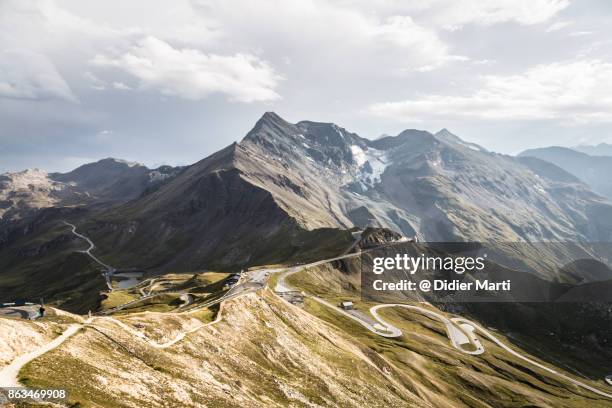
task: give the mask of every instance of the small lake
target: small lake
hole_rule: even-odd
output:
[[[120,278],[116,280],[118,289],[128,289],[138,284],[142,277],[143,273],[141,272],[124,272],[120,273],[115,273],[112,278]]]

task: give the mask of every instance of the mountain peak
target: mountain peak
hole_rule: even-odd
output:
[[[264,113],[260,119],[260,121],[269,122],[279,122],[277,121],[285,122],[285,120],[281,118],[278,114],[272,111],[268,111]]]
[[[434,134],[435,137],[442,140],[446,140],[456,142],[464,142],[460,137],[451,132],[446,128],[443,128]]]
[[[276,113],[271,111],[266,111],[256,123],[253,130],[266,126],[276,127],[290,125],[290,123],[285,120]]]
[[[373,147],[382,150],[386,150],[400,146],[408,142],[417,143],[427,142],[425,143],[435,142],[435,139],[432,134],[426,131],[414,129],[406,129],[398,134],[397,136],[385,136],[370,142]]]
[[[486,152],[487,150],[477,144],[465,141],[445,128],[444,128],[434,134],[434,137],[441,141],[450,142],[468,148],[472,150]]]
[[[108,164],[113,165],[111,164],[125,165],[129,167],[147,167],[143,164],[138,162],[123,160],[125,159],[121,159],[109,157],[108,158],[102,159],[95,163],[102,164]]]
[[[456,138],[456,135],[455,135],[446,128],[444,128],[435,133],[435,136],[442,137],[455,136]]]
[[[286,121],[274,112],[268,112],[264,113],[260,119],[256,123],[254,127],[248,133],[243,140],[246,141],[260,141],[281,136],[284,134],[290,134],[294,125]]]

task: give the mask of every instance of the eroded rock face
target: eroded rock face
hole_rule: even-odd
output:
[[[377,246],[399,241],[403,239],[402,235],[394,231],[390,230],[386,228],[379,228],[367,227],[362,233],[360,238],[359,245],[361,248],[365,248]]]
[[[76,195],[73,187],[67,184],[52,180],[47,172],[37,169],[29,169],[24,171],[15,173],[7,173],[0,175],[0,218],[6,222],[12,220],[21,218],[32,210],[43,208],[51,207],[67,199]]]
[[[310,229],[325,226],[345,228],[353,225],[386,227],[408,236],[418,235],[424,240],[504,240],[508,241],[553,240],[576,240],[595,241],[609,239],[612,228],[590,228],[588,219],[606,226],[601,214],[612,208],[609,202],[593,193],[584,183],[552,164],[535,162],[489,152],[480,146],[465,142],[445,129],[434,135],[425,131],[407,130],[397,135],[370,141],[330,123],[302,122],[291,124],[272,113],[267,113],[236,147],[236,165],[247,180],[269,191],[282,208],[302,225]]]

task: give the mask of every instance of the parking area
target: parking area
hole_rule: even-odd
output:
[[[10,306],[0,307],[0,317],[13,318],[30,319],[34,319],[38,317],[38,313],[39,305],[24,305],[20,306]]]

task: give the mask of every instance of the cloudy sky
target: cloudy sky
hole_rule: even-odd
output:
[[[98,0],[0,0],[0,172],[35,167],[60,172],[108,156],[143,162],[148,165],[192,163],[242,137],[265,111],[273,110],[292,123],[303,119],[334,122],[369,139],[411,128],[435,131],[445,127],[462,137],[496,151],[513,154],[530,147],[612,142],[612,2],[605,0],[339,0],[335,1],[299,0]]]

